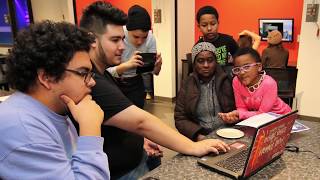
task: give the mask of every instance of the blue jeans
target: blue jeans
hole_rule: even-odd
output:
[[[146,162],[147,162],[148,157],[145,151],[144,151],[142,159],[140,163],[136,168],[119,178],[118,180],[136,180],[144,175],[148,172],[149,172],[149,169]]]
[[[144,92],[148,93],[152,93],[153,91],[152,82],[153,74],[151,73],[146,73],[142,74],[142,75],[144,86]]]

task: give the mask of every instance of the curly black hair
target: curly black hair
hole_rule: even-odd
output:
[[[100,34],[100,35],[105,33],[106,25],[110,24],[121,25],[121,26],[126,25],[128,19],[126,14],[121,10],[113,6],[108,2],[100,1],[98,1],[91,4],[87,7],[84,9],[80,22],[80,27],[82,27],[95,34]]]
[[[14,45],[7,59],[8,69],[8,74],[7,78],[10,84],[13,88],[23,92],[27,92],[31,86],[35,84],[37,76],[37,72],[39,69],[43,69],[47,75],[51,76],[57,81],[61,80],[65,71],[65,68],[71,60],[75,53],[79,51],[84,51],[88,52],[90,48],[90,44],[94,42],[94,37],[87,32],[69,23],[63,22],[55,23],[47,20],[31,25],[29,27],[19,32],[15,40]]]

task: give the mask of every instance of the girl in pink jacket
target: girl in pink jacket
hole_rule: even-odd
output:
[[[234,57],[234,67],[232,71],[235,76],[233,80],[233,86],[236,105],[237,110],[232,111],[228,113],[219,113],[220,117],[227,123],[234,123],[239,121],[261,113],[270,112],[281,114],[285,114],[291,112],[291,108],[278,97],[277,92],[277,84],[275,80],[271,77],[267,75],[262,69],[261,59],[259,53],[255,50],[251,48],[243,48],[238,50]]]

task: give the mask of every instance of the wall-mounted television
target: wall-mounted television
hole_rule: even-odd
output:
[[[13,0],[13,6],[15,21],[15,25],[16,31],[18,31],[24,28],[29,26],[33,21],[32,11],[31,2],[30,0]]]
[[[287,42],[293,42],[293,38],[294,34],[293,35],[294,24],[294,20],[293,18],[283,19],[274,19],[268,18],[270,19],[263,18],[259,19],[259,35],[261,36],[262,40],[267,40],[268,31],[269,32],[273,30],[277,30],[281,32],[283,37],[282,40],[282,41]]]
[[[12,45],[17,32],[18,31],[30,25],[33,21],[32,11],[31,4],[31,0],[0,0],[0,5],[1,3],[0,10],[0,46],[10,47]]]
[[[8,46],[12,45],[13,41],[13,33],[10,21],[10,16],[9,5],[7,0],[0,0],[1,5],[0,8],[0,46]]]

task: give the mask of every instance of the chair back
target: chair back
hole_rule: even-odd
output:
[[[9,90],[9,85],[6,78],[7,72],[7,64],[5,62],[6,56],[0,56],[0,89]]]
[[[187,53],[186,56],[186,57],[188,64],[188,75],[193,72],[193,67],[192,58],[192,54],[191,53]]]
[[[278,96],[283,99],[288,99],[288,102],[290,106],[292,103],[292,101],[295,96],[296,82],[298,69],[297,71],[296,67],[289,67],[287,68],[265,68],[266,74],[270,76],[277,82],[278,88]]]

